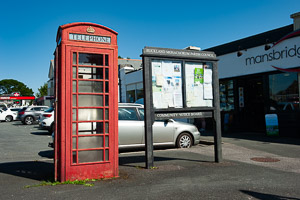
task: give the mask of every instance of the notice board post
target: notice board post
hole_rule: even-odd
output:
[[[161,120],[173,118],[213,118],[214,123],[215,162],[222,162],[221,134],[220,111],[218,74],[217,65],[217,60],[216,55],[212,52],[174,49],[150,47],[145,47],[142,54],[144,70],[143,69],[144,85],[145,115],[145,134],[146,156],[146,168],[152,168],[154,159],[153,154],[153,133],[152,126],[155,120]]]

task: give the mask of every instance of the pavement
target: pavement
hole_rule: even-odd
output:
[[[244,134],[239,133],[223,135],[222,142],[223,161],[219,163],[214,163],[214,148],[212,135],[208,133],[202,136],[202,143],[189,149],[160,149],[154,151],[154,169],[145,169],[145,153],[141,151],[131,152],[123,152],[119,154],[119,178],[99,180],[92,182],[93,186],[75,185],[59,185],[51,186],[47,185],[41,186],[42,181],[53,181],[53,163],[50,151],[36,159],[27,158],[23,160],[18,157],[14,160],[4,156],[0,163],[0,199],[119,199],[197,199],[287,199],[300,200],[300,138],[276,138],[254,133]],[[40,134],[33,134],[35,138],[42,135]]]

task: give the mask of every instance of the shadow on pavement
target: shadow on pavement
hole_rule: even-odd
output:
[[[36,135],[47,136],[52,136],[50,135],[52,134],[47,131],[41,131],[43,132],[40,131],[38,132],[31,132],[32,135]]]
[[[41,151],[37,154],[40,156],[46,158],[54,158],[54,150],[48,150],[46,151]]]
[[[127,157],[119,157],[119,165],[122,166],[136,167],[137,166],[133,164],[141,163],[145,163],[146,161],[146,157],[144,156],[129,156]],[[154,158],[154,162],[170,161],[174,160],[173,161],[177,160],[186,161],[205,163],[210,163],[215,164],[215,162],[211,161],[199,160],[185,159],[179,158],[165,157],[155,156]]]
[[[54,167],[53,163],[42,162],[38,161],[29,161],[27,162],[19,162],[1,163],[0,166],[0,173],[3,173],[12,175],[36,180],[41,181],[50,181],[54,179]]]
[[[257,192],[242,190],[240,190],[241,192],[253,197],[257,199],[266,200],[266,199],[279,200],[300,200],[299,198],[295,198],[291,197],[281,196],[270,194],[261,193]]]

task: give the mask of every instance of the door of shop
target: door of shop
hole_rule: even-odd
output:
[[[265,118],[264,120],[265,113],[264,109],[265,105],[264,99],[263,78],[262,76],[254,76],[256,77],[251,77],[240,79],[238,81],[238,91],[242,88],[242,92],[244,103],[239,103],[239,129],[243,131],[250,131],[261,132],[265,131]],[[238,94],[241,95],[241,93]]]

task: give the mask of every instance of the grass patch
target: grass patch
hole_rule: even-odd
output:
[[[98,180],[96,179],[86,179],[84,180],[67,181],[63,182],[55,181],[56,182],[47,181],[43,181],[39,184],[33,185],[28,185],[24,187],[27,188],[38,187],[43,186],[48,186],[65,185],[82,185],[87,187],[91,187],[95,185],[94,184],[89,182],[94,182]]]

